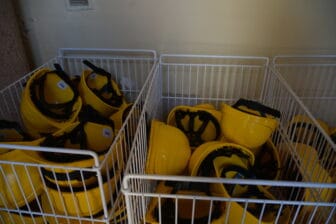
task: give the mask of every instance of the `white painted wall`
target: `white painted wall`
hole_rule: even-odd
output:
[[[155,49],[161,52],[205,53],[224,54],[263,55],[270,56],[281,53],[336,53],[336,0],[330,0],[206,0],[94,0],[96,9],[88,11],[67,11],[65,0],[20,0],[25,22],[32,47],[36,64],[40,64],[49,58],[55,55],[57,48],[64,47],[131,48],[142,48]]]

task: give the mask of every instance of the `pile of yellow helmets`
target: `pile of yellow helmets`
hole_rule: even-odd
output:
[[[116,198],[125,161],[121,144],[114,148],[110,148],[118,131],[121,127],[133,105],[127,102],[112,74],[84,59],[83,63],[90,69],[85,69],[79,78],[72,78],[63,70],[59,64],[54,64],[54,70],[47,68],[42,68],[33,73],[27,82],[22,94],[20,106],[20,111],[23,128],[18,123],[0,119],[0,143],[41,147],[50,147],[50,151],[45,149],[39,150],[0,149],[1,171],[0,178],[1,192],[0,206],[27,212],[16,213],[0,212],[1,218],[7,223],[37,223],[63,223],[64,219],[47,216],[30,215],[29,211],[50,213],[62,216],[69,216],[89,218],[102,216],[104,206],[111,206],[111,197]],[[100,166],[96,167],[92,152],[97,154]],[[97,171],[101,171],[102,177],[99,182]],[[68,149],[74,150],[72,154]],[[87,150],[86,154],[80,153]],[[105,156],[109,151],[109,157]]]
[[[287,157],[283,158],[279,156],[281,150],[288,155],[288,144],[281,143],[276,146],[272,140],[277,138],[277,129],[281,115],[279,111],[255,101],[244,99],[240,99],[232,105],[222,103],[219,111],[212,104],[204,104],[192,106],[180,105],[172,108],[165,122],[152,119],[146,167],[147,174],[170,175],[180,175],[198,177],[210,177],[235,179],[292,180],[281,176],[281,170],[288,165]],[[176,198],[167,197],[153,198],[150,203],[145,217],[146,223],[171,223],[176,221],[183,223],[208,223],[269,223],[289,223],[293,217],[291,206],[281,206],[276,203],[267,203],[268,200],[282,200],[279,195],[275,196],[274,191],[271,186],[193,182],[189,183],[174,181],[162,181],[157,184],[156,193],[161,194],[175,194]],[[287,132],[293,140],[300,166],[295,172],[300,175],[300,179],[291,179],[295,181],[332,182],[330,175],[320,163],[325,160],[311,145],[321,145],[322,137],[316,130],[312,120],[299,114],[289,123]],[[266,202],[262,203],[246,202],[233,199],[228,202],[218,201],[212,201],[204,199],[192,200],[196,196],[211,196],[227,198],[256,199]],[[323,201],[329,202],[333,200],[334,193],[326,189],[320,193]],[[332,137],[336,138],[336,129],[330,129],[323,121],[318,120],[323,129]],[[311,191],[306,190],[300,200],[316,201]],[[311,214],[314,208],[304,205],[301,213]],[[306,216],[297,220],[308,220]]]
[[[278,150],[270,138],[277,128],[280,117],[280,112],[255,101],[244,99],[240,99],[232,105],[222,103],[220,111],[210,104],[204,104],[192,106],[181,105],[172,108],[165,122],[152,119],[146,168],[147,174],[170,175],[180,175],[240,179],[249,179],[278,180],[280,176],[281,163]],[[182,197],[178,199],[172,198],[153,198],[150,203],[145,217],[146,223],[172,223],[176,220],[180,223],[205,223],[209,222],[214,223],[240,223],[244,217],[243,223],[267,223],[273,223],[278,218],[285,224],[289,219],[288,209],[273,204],[253,203],[248,203],[246,207],[244,203],[233,200],[229,204],[223,201],[195,200]],[[210,183],[190,183],[170,181],[163,181],[158,183],[155,193],[164,194],[171,194],[193,196],[213,196],[229,198],[250,198],[264,200],[276,200],[275,196],[271,193],[268,186]]]

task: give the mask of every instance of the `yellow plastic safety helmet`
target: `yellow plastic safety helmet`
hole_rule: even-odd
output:
[[[151,201],[145,217],[145,222],[149,224],[153,224],[164,223],[162,224],[174,223],[176,218],[178,221],[178,223],[189,223],[193,220],[194,223],[208,223],[208,221],[213,224],[220,224],[225,222],[225,203],[216,201],[211,203],[211,201],[205,200],[195,200],[193,204],[193,199],[177,199],[167,198],[161,197],[160,204],[157,197],[154,197]],[[208,192],[198,189],[197,185],[195,190],[190,182],[186,187],[186,184],[181,182],[173,182],[168,181],[164,182],[159,182],[159,183],[156,189],[156,193],[161,194],[166,194],[187,195],[208,196]],[[159,208],[161,211],[161,220],[159,217]],[[175,209],[177,209],[177,218],[175,213]],[[158,206],[161,205],[161,208]]]
[[[312,146],[315,141],[315,145],[319,145],[323,137],[313,122],[308,116],[302,115],[296,115],[291,121],[288,126],[289,134],[293,139],[294,142],[298,142],[310,145]],[[328,125],[326,123],[321,120],[317,119],[317,121],[324,131],[328,134],[330,134]]]
[[[17,122],[4,120],[0,120],[0,143],[13,142],[22,142],[31,140],[30,136],[23,131],[20,126]],[[3,153],[10,151],[12,149],[8,149],[0,148],[0,154]]]
[[[151,125],[148,154],[147,158],[146,167],[146,173],[149,174],[174,175],[182,174],[187,166],[191,151],[188,140],[184,133],[175,127],[166,124],[162,122],[156,120],[152,120]]]
[[[272,180],[277,180],[280,178],[280,174],[282,163],[281,164],[279,153],[277,147],[276,147],[271,139],[270,139],[263,145],[262,145],[258,152],[255,156],[255,163],[253,169],[257,179]],[[269,188],[269,186],[265,187],[263,188]]]
[[[43,188],[39,172],[37,166],[29,166],[29,163],[34,165],[34,161],[31,158],[27,157],[25,152],[22,150],[14,149],[1,154],[0,154],[0,165],[2,171],[0,175],[0,194],[1,196],[0,205],[9,208],[15,208],[23,206],[28,203],[34,200],[38,197],[43,190]],[[36,140],[29,142],[3,142],[6,144],[24,145],[31,146],[38,146],[41,140]],[[19,164],[3,163],[1,161],[8,162],[21,162],[27,164],[27,166]]]
[[[120,180],[121,170],[115,170],[111,169],[109,175],[103,175],[103,183],[100,187],[98,181],[83,185],[84,186],[59,186],[55,183],[51,182],[47,179],[44,180],[47,186],[46,191],[47,196],[48,194],[48,199],[46,203],[41,202],[45,205],[49,204],[60,214],[67,214],[71,216],[100,216],[103,209],[103,205],[102,196],[103,196],[106,204],[110,203],[112,194],[116,199],[116,191],[120,186]],[[103,194],[100,194],[102,190]]]
[[[89,106],[85,106],[80,114],[79,119],[80,121],[73,123],[66,128],[44,138],[40,145],[47,147],[54,147],[75,149],[82,150],[90,150],[96,152],[99,156],[99,161],[107,160],[107,166],[103,166],[103,171],[107,172],[112,167],[122,168],[123,164],[123,157],[122,148],[117,146],[113,150],[112,157],[105,158],[105,154],[109,149],[114,140],[114,127],[113,122],[106,118],[100,116]],[[47,166],[41,168],[42,173],[46,179],[61,186],[83,186],[83,183],[89,184],[96,181],[96,172],[81,171],[81,168],[92,168],[94,165],[94,161],[91,156],[79,154],[75,155],[67,153],[43,152],[34,151],[26,153],[37,163],[55,166],[64,166],[64,168],[54,167],[52,168]]]
[[[31,214],[31,211],[38,213],[44,212],[42,211],[41,211],[38,205],[38,199],[29,203],[29,207],[30,211],[28,210],[28,206],[23,206],[18,209],[22,212],[21,213],[16,212],[12,212],[0,211],[0,220],[3,220],[3,223],[14,224],[45,224],[45,222],[42,216],[40,215]],[[25,213],[23,213],[24,210]]]
[[[79,216],[79,218],[76,214],[75,217],[71,217],[64,212],[65,211],[60,211],[58,210],[50,204],[47,194],[42,194],[41,199],[44,213],[45,212],[46,213],[59,215],[68,216],[67,218],[49,216],[45,217],[48,222],[48,224],[69,224],[67,223],[76,224],[98,224],[103,223],[100,221],[88,221],[83,219],[103,219],[103,210],[91,216]],[[116,209],[117,213],[113,213],[113,217],[111,219],[109,223],[113,224],[124,223],[127,218],[127,216],[125,212],[125,208],[120,208],[122,209]],[[110,215],[110,210],[109,213]]]
[[[78,114],[81,108],[82,102],[68,75],[61,69],[59,65],[55,64],[55,70],[52,71],[45,68],[39,70],[34,73],[28,81],[24,90],[20,106],[21,117],[27,132],[35,138],[38,138],[45,134],[52,133],[67,126],[76,120]]]
[[[44,221],[42,216],[41,215],[37,215],[18,213],[12,212],[0,211],[0,220],[1,220],[5,221],[2,223],[15,224],[45,224],[45,221]]]
[[[167,124],[174,126],[178,128],[185,133],[189,140],[190,147],[196,147],[200,145],[205,142],[219,140],[221,133],[220,125],[221,117],[221,112],[216,110],[213,105],[209,104],[200,104],[202,105],[190,106],[177,106],[172,109],[168,115]]]
[[[311,182],[329,183],[333,183],[332,178],[328,172],[321,166],[317,151],[310,146],[301,143],[297,143],[294,145],[299,157],[299,169],[304,181]],[[333,190],[328,188],[320,190],[319,194],[322,200],[326,202],[331,202],[334,200],[333,196]],[[305,199],[308,201],[315,201],[315,196],[311,195],[311,191],[307,190],[305,194]]]
[[[110,118],[114,123],[116,131],[116,132],[121,129],[121,128],[129,113],[132,108],[133,104],[131,103],[127,104],[125,104],[118,109],[118,111],[111,115]]]
[[[212,162],[215,158],[220,157],[225,160],[229,163],[233,165],[241,165],[247,169],[252,168],[255,159],[253,153],[248,149],[244,147],[237,144],[221,142],[217,141],[208,142],[201,145],[194,151],[190,159],[188,167],[189,174],[192,176],[213,176],[213,175]]]
[[[299,175],[304,182],[325,183],[335,183],[331,175],[323,167],[320,163],[319,157],[317,151],[312,147],[308,145],[300,143],[292,143],[289,145],[282,144],[278,147],[282,150],[289,150],[289,147],[294,149],[297,155],[298,163],[298,169],[293,170],[296,172],[295,176]],[[334,189],[326,188],[305,188],[301,197],[301,195],[298,197],[308,202],[334,202],[335,198],[335,193]],[[315,210],[316,206],[311,206],[305,205],[300,212],[298,220],[302,218],[304,220],[308,220],[311,213]],[[322,207],[317,208],[316,212],[318,213],[321,218],[321,222],[327,220],[330,214],[331,207]]]
[[[280,208],[280,206],[272,204],[256,203],[248,202],[246,209],[245,205],[233,200],[230,204],[227,214],[228,223],[242,223],[250,224],[259,223],[259,219],[261,218],[261,223],[266,224],[274,223]],[[214,196],[230,198],[240,198],[270,200],[276,200],[276,198],[269,192],[261,186],[250,185],[228,184],[212,183],[214,184],[210,184],[210,190]],[[228,160],[222,157],[218,157],[213,160],[213,164],[215,171],[215,177],[223,178],[246,179],[255,179],[256,177],[252,171],[242,166],[242,164],[238,165],[234,165],[228,162]],[[280,216],[279,223],[287,223],[289,219],[289,210],[285,206]],[[242,221],[243,216],[244,218],[243,223]]]
[[[221,126],[223,135],[226,139],[230,141],[244,146],[252,150],[253,152],[267,141],[278,125],[278,121],[277,120],[280,116],[280,112],[273,109],[265,106],[257,102],[241,99],[235,103],[232,107],[226,104],[222,103],[222,117]]]
[[[83,71],[79,85],[79,91],[84,103],[91,106],[105,117],[108,117],[115,112],[126,103],[126,101],[123,95],[116,82],[112,78],[110,73],[101,68],[97,67],[88,61],[84,59],[83,63],[93,70],[85,70]]]

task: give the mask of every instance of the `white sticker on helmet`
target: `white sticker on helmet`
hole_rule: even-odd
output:
[[[62,80],[58,82],[57,85],[60,89],[64,90],[69,86]]]
[[[112,136],[112,130],[109,128],[104,128],[102,133],[104,137],[109,138],[113,137]]]

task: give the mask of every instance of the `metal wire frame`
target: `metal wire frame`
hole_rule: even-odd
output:
[[[8,195],[0,193],[0,219],[3,223],[6,215],[12,224],[19,220],[24,223],[24,217],[29,216],[32,223],[45,223],[50,220],[55,223],[108,223],[112,220],[122,223],[127,223],[126,212],[120,188],[124,170],[132,143],[132,140],[143,105],[150,79],[155,67],[156,57],[155,51],[148,50],[92,49],[60,49],[59,55],[10,85],[0,92],[0,115],[1,119],[17,121],[21,123],[19,106],[21,98],[21,93],[29,77],[38,69],[45,67],[53,69],[53,63],[60,63],[66,72],[72,75],[80,75],[83,69],[82,60],[87,59],[110,72],[114,75],[114,79],[119,83],[126,98],[129,102],[133,102],[133,106],[110,148],[103,158],[91,151],[17,145],[0,144],[0,148],[21,150],[25,153],[38,152],[48,152],[63,153],[69,156],[74,154],[87,155],[92,161],[92,167],[80,167],[63,164],[58,165],[52,164],[41,164],[34,162],[10,161],[0,160],[0,174],[3,191],[5,188]],[[53,205],[51,194],[41,169],[48,169],[53,177],[56,177],[56,171],[61,169],[65,172],[67,177],[63,183],[70,185],[69,189],[70,200],[75,206],[73,215],[67,212],[67,203],[61,190],[60,184],[56,179],[56,193],[60,199],[61,212]],[[101,203],[101,212],[99,216],[92,216],[93,210],[89,200],[91,192],[86,187],[88,174],[96,180],[97,190],[94,196],[97,204]],[[83,204],[76,204],[77,199],[75,188],[70,183],[69,172],[79,172],[79,177],[76,183],[83,188],[82,200]],[[32,188],[31,194],[37,201],[37,208],[33,208],[26,197],[23,197],[26,207],[19,206],[15,197],[15,193],[25,196],[25,188]],[[85,217],[79,215],[82,206],[86,206],[90,215]],[[39,182],[34,184],[33,177],[37,176]],[[41,185],[42,192],[36,190],[37,185]],[[7,175],[8,169],[11,173],[11,181]],[[8,204],[8,197],[13,201],[12,205]],[[121,217],[115,217],[116,213],[121,213]],[[49,211],[45,209],[47,203]],[[23,177],[26,181],[23,186]],[[15,186],[11,185],[14,180]],[[41,197],[46,199],[42,202]]]
[[[281,223],[278,216],[286,206],[290,211],[290,223],[332,223],[335,217],[335,201],[324,201],[321,197],[321,192],[326,192],[329,196],[334,193],[336,184],[328,182],[326,177],[321,176],[313,179],[307,172],[306,167],[302,167],[300,158],[296,151],[295,137],[292,132],[288,129],[288,125],[295,115],[302,114],[312,117],[287,84],[277,72],[268,68],[268,59],[260,57],[201,56],[194,55],[160,55],[160,69],[153,77],[145,104],[145,109],[141,116],[134,140],[134,144],[126,168],[126,174],[124,178],[122,190],[126,197],[127,211],[134,211],[129,214],[129,223],[146,223],[146,215],[152,200],[157,198],[159,211],[157,223],[163,223],[162,210],[162,202],[168,198],[174,198],[175,210],[170,212],[176,218],[173,222],[178,223],[178,200],[186,199],[191,200],[192,208],[190,223],[197,222],[194,217],[196,200],[207,200],[212,205],[216,201],[225,201],[228,209],[235,202],[240,202],[245,211],[237,218],[236,223],[245,223],[248,203],[256,202],[265,206],[271,204],[279,205],[275,221]],[[222,102],[231,103],[242,97],[257,100],[281,111],[280,125],[277,132],[273,134],[272,139],[278,148],[283,166],[281,170],[281,181],[241,180],[179,176],[146,175],[145,170],[148,145],[148,124],[151,119],[160,119],[164,121],[171,109],[177,105],[193,105],[203,103],[211,103],[218,108]],[[251,185],[270,186],[277,200],[254,200],[242,198],[230,198],[209,196],[169,194],[155,193],[158,182],[167,181],[192,182]],[[321,129],[314,123],[317,130],[316,136],[307,138],[307,130],[303,130],[303,138],[317,146],[321,147],[330,144],[329,140],[325,139]],[[310,166],[315,167],[321,161],[311,161]],[[309,200],[304,196],[308,193],[313,196]],[[262,214],[256,218],[262,223]],[[233,212],[226,209],[227,214]],[[316,138],[323,138],[317,142]],[[210,218],[206,223],[211,223]]]
[[[280,55],[274,57],[272,61],[274,66],[294,91],[295,93],[316,118],[321,119],[326,122],[329,126],[333,127],[336,126],[336,120],[333,112],[336,108],[336,90],[335,86],[336,76],[336,55]]]

